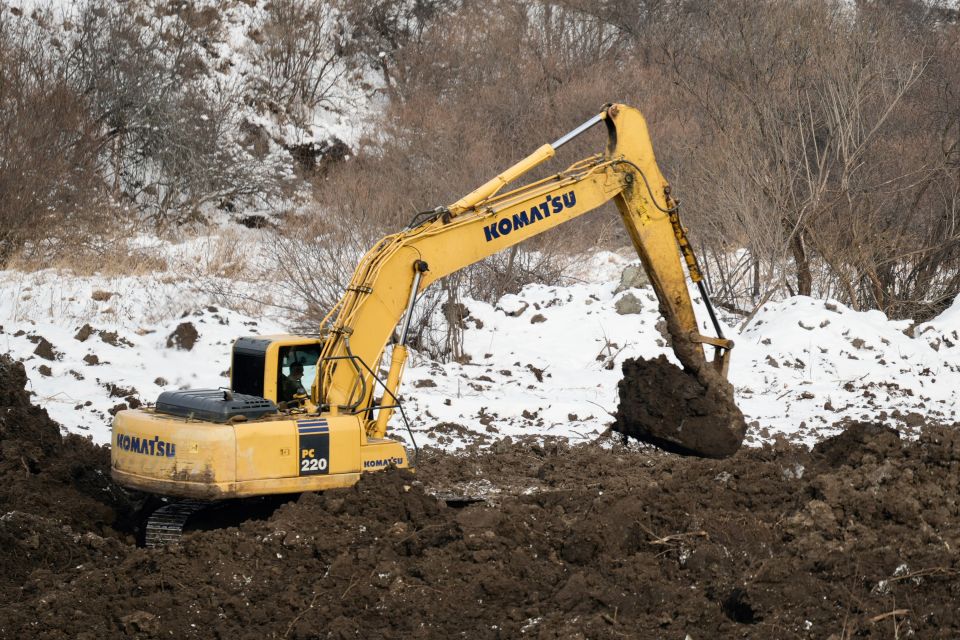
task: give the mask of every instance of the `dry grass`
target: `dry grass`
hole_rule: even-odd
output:
[[[40,246],[29,244],[12,254],[4,264],[2,268],[27,272],[49,269],[72,273],[78,276],[142,276],[167,271],[170,267],[169,259],[162,245],[143,247],[130,246],[131,234],[115,227],[108,228],[84,238],[74,238],[68,243],[47,243]]]

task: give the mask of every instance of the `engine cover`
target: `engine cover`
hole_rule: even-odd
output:
[[[221,389],[199,389],[197,390],[169,391],[161,393],[156,403],[156,412],[182,417],[219,423],[226,423],[238,416],[251,419],[278,412],[275,402],[258,396],[235,393]]]

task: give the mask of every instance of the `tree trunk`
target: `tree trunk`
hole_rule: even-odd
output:
[[[805,249],[802,232],[798,232],[791,242],[791,248],[796,267],[797,279],[797,293],[800,295],[810,296],[812,293],[812,274],[810,268],[809,260]]]

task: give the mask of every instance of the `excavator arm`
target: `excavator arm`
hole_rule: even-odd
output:
[[[388,342],[399,324],[399,337],[393,348],[385,395],[396,395],[406,357],[405,342],[415,299],[433,281],[614,201],[659,299],[661,311],[667,321],[677,356],[688,370],[702,371],[705,363],[702,344],[714,345],[717,352],[713,363],[724,376],[732,343],[724,338],[710,309],[718,337],[701,336],[683,273],[683,261],[709,307],[697,262],[682,226],[668,184],[656,164],[646,123],[640,112],[624,105],[608,105],[601,113],[552,144],[548,144],[450,206],[438,209],[428,221],[382,239],[363,257],[343,298],[324,321],[326,338],[311,398],[320,408],[333,414],[373,412],[376,379],[374,375]],[[504,192],[504,187],[553,156],[557,148],[600,121],[607,126],[608,144],[605,152],[579,161],[556,175]],[[383,438],[392,409],[383,407],[368,423],[367,436]]]

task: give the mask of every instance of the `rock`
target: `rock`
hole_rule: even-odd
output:
[[[53,361],[57,359],[58,355],[52,344],[41,336],[37,342],[37,346],[34,351],[34,354],[44,359]]]
[[[546,317],[541,314],[537,313],[539,314],[536,314],[531,318],[530,323],[533,324],[541,323],[546,321]]]
[[[105,330],[99,330],[94,328],[88,323],[79,329],[73,338],[79,341],[84,342],[93,335],[99,335],[102,341],[113,346],[133,346],[132,342],[120,336],[115,332],[109,332]]]
[[[92,366],[99,364],[99,359],[97,355],[93,354],[88,354],[83,357],[83,361]]]
[[[118,335],[118,333],[101,330],[99,334],[102,341],[113,346],[133,346],[133,343],[126,339]]]
[[[110,397],[122,397],[134,395],[138,393],[135,387],[126,388],[109,382],[104,385],[110,393]]]
[[[536,378],[538,382],[543,382],[545,369],[539,368],[531,364],[527,364],[526,368],[533,373]]]
[[[640,299],[633,294],[628,292],[617,300],[615,304],[615,309],[618,314],[623,315],[637,314],[642,312],[643,308],[643,305]]]
[[[178,325],[174,332],[169,335],[166,344],[167,348],[174,348],[187,351],[192,350],[199,336],[198,332],[191,322],[185,322]]]
[[[111,416],[115,416],[119,412],[131,408],[125,403],[121,403],[114,406],[107,411]]]
[[[522,315],[530,305],[526,301],[521,301],[521,306],[517,309],[513,311],[506,311],[498,306],[498,309],[504,312],[506,316],[511,317],[518,317]]]
[[[79,341],[83,342],[87,340],[91,335],[95,333],[95,330],[89,323],[85,323],[78,331],[75,335],[74,338]]]
[[[38,368],[38,372],[42,375],[48,377],[52,376],[52,371],[50,367],[46,365],[40,365]]]
[[[631,288],[638,288],[650,284],[649,279],[642,265],[630,265],[625,268],[621,275],[620,283],[614,293],[616,294]]]
[[[96,290],[91,294],[91,298],[95,301],[101,302],[109,300],[114,294],[110,292],[100,290]]]
[[[134,635],[138,633],[154,634],[159,631],[159,621],[155,615],[145,611],[138,610],[120,618],[120,621],[125,631],[129,635]]]
[[[81,538],[84,544],[89,547],[95,549],[101,549],[106,545],[106,541],[100,536],[92,532],[84,533]]]
[[[663,344],[658,344],[658,346],[672,346],[672,338],[668,330],[668,326],[666,320],[662,317],[655,323],[655,330],[659,333],[663,340]]]
[[[830,533],[834,532],[837,528],[837,522],[831,506],[824,501],[815,499],[808,502],[804,510],[809,516],[809,522],[820,531]]]
[[[162,377],[158,377],[154,380],[154,384],[161,387],[166,386],[169,384],[167,380]]]

